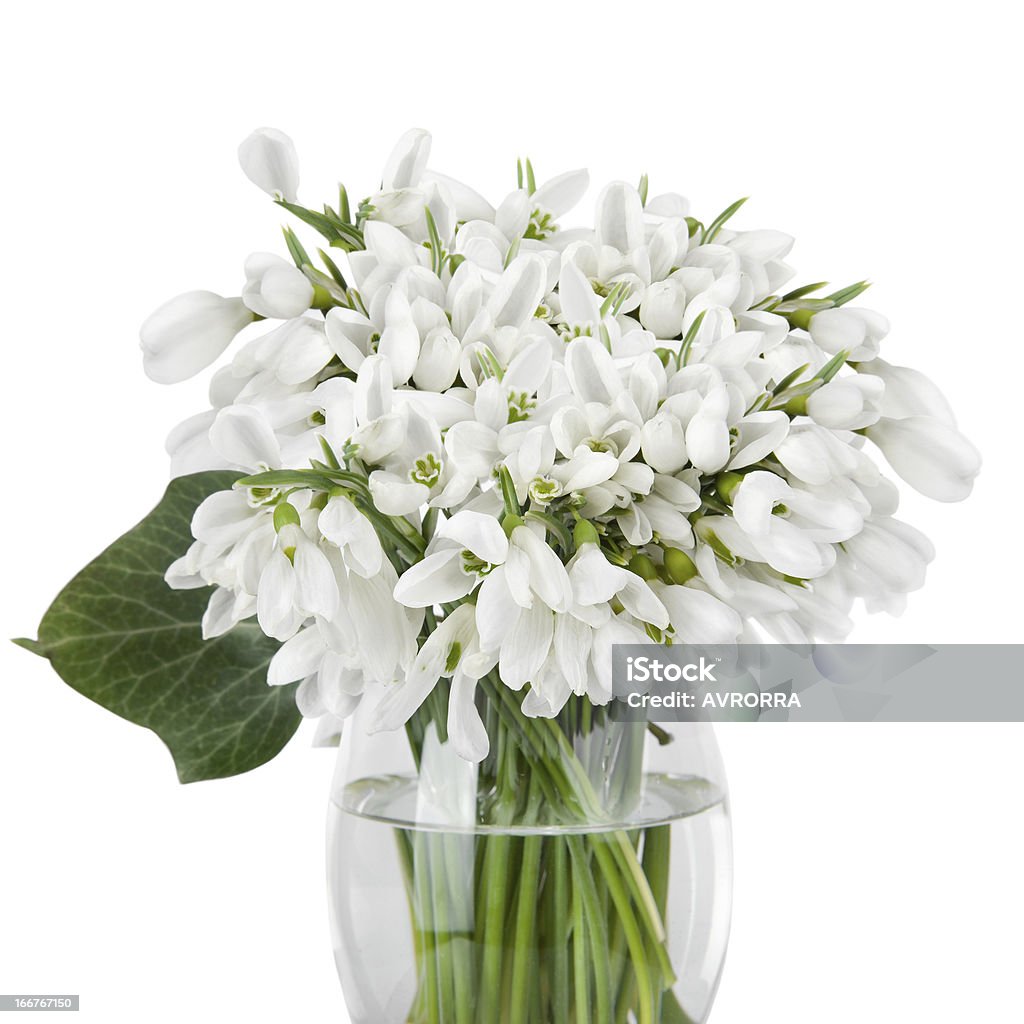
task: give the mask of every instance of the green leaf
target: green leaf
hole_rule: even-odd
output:
[[[167,567],[186,550],[191,540],[190,523],[195,508],[209,494],[233,486],[237,473],[208,472],[175,479],[154,511],[84,568],[60,593],[42,619],[38,641],[14,641],[50,660],[54,669],[73,689],[123,718],[156,732],[171,751],[181,782],[225,777],[248,771],[275,757],[295,732],[301,719],[294,700],[294,686],[269,687],[266,680],[267,664],[279,646],[249,620],[224,635],[204,642],[199,625],[211,592],[207,588],[182,591],[170,590],[163,578]]]
[[[853,284],[837,291],[826,297],[837,307],[841,306],[857,297],[869,288],[872,282],[865,280]]]
[[[802,286],[791,291],[785,294],[780,298],[782,302],[794,301],[802,298],[828,285],[828,282],[822,281]]]
[[[748,201],[749,197],[743,197],[733,203],[718,215],[711,223],[704,232],[701,244],[707,244],[713,241],[727,221]]]
[[[289,227],[283,227],[282,229],[288,250],[296,266],[300,270],[311,262],[307,253],[294,231]]]

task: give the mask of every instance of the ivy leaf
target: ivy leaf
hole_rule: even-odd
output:
[[[167,567],[186,550],[191,540],[190,523],[195,508],[208,494],[233,486],[237,473],[205,472],[172,480],[160,504],[140,523],[104,551],[67,584],[44,615],[37,641],[19,639],[14,642],[44,657],[73,689],[123,718],[154,731],[170,749],[182,783],[230,776],[250,770],[275,757],[295,732],[300,720],[292,686],[270,688],[266,681],[267,664],[279,646],[250,621],[244,621],[224,636],[203,641],[200,624],[211,591],[207,588],[182,591],[170,590],[163,578]]]

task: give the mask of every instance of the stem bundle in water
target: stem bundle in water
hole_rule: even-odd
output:
[[[494,678],[480,684],[491,737],[491,755],[480,765],[476,797],[478,820],[469,831],[411,830],[398,834],[413,921],[418,987],[408,1024],[692,1024],[673,992],[675,979],[667,949],[665,924],[671,851],[670,826],[628,827],[629,811],[641,799],[643,723],[608,723],[602,709],[571,702],[557,720],[531,719],[522,713],[519,697]],[[424,707],[407,731],[419,764],[425,735],[442,735],[442,722],[433,721],[442,701]]]

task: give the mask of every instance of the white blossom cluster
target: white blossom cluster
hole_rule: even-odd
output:
[[[488,749],[474,697],[477,681],[490,672],[525,695],[527,714],[554,716],[574,693],[609,702],[612,643],[837,640],[848,634],[853,603],[894,612],[922,582],[934,549],[920,532],[897,519],[898,490],[877,466],[872,445],[911,486],[942,502],[966,498],[980,466],[977,451],[957,430],[947,401],[926,377],[878,356],[888,325],[880,314],[848,305],[863,284],[821,298],[812,288],[784,293],[793,238],[775,230],[732,230],[736,205],[706,226],[691,216],[686,198],[614,181],[597,196],[592,228],[559,226],[589,187],[586,171],[570,171],[538,185],[528,163],[519,186],[495,207],[472,189],[427,168],[431,136],[415,129],[402,138],[386,164],[381,189],[350,211],[346,197],[322,214],[297,205],[298,167],[293,145],[282,133],[262,128],[243,142],[239,155],[247,176],[331,242],[320,269],[291,231],[286,233],[292,261],[266,252],[249,256],[240,298],[193,291],[162,306],[141,329],[147,373],[160,382],[181,381],[213,363],[243,328],[248,339],[211,380],[211,409],[183,423],[168,440],[175,474],[231,468],[247,481],[211,496],[195,511],[192,548],[167,571],[173,588],[215,586],[202,628],[212,638],[250,617],[283,645],[269,667],[270,684],[296,682],[303,714],[343,719],[367,694],[375,728],[398,728],[415,712],[442,677],[451,677],[448,731],[461,755],[478,761]]]

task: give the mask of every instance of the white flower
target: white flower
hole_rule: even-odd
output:
[[[299,524],[288,523],[278,531],[277,544],[260,577],[257,598],[257,615],[260,626],[267,635],[280,640],[288,640],[309,617],[315,615],[329,620],[336,614],[339,602],[338,585],[330,561],[316,543],[308,537]]]
[[[271,253],[260,252],[250,255],[245,264],[246,283],[242,293],[242,300],[248,308],[258,315],[271,318],[288,319],[299,316],[310,308],[314,294],[313,286],[304,274],[292,264]]]
[[[883,418],[867,429],[867,435],[880,449],[893,469],[908,483],[921,493],[935,500],[947,502],[964,500],[972,491],[974,478],[980,473],[981,456],[971,442],[946,422],[929,416],[912,416],[900,419]]]
[[[911,416],[930,416],[952,426],[956,425],[954,413],[948,401],[939,388],[924,374],[914,369],[891,364],[880,358],[858,364],[858,372],[881,380],[884,384],[880,410],[882,415],[888,418],[905,418]]]
[[[380,572],[385,556],[378,536],[373,526],[364,514],[360,512],[349,498],[343,495],[335,495],[330,498],[318,517],[318,529],[325,539],[336,545],[350,570],[365,578],[373,577]]]
[[[861,308],[844,307],[818,311],[810,319],[809,333],[816,344],[830,356],[846,350],[851,361],[870,360],[877,356],[880,342],[889,332],[889,322],[877,312]]]
[[[722,601],[710,594],[687,585],[674,585],[654,584],[653,588],[659,599],[668,611],[674,635],[685,643],[699,645],[731,644],[737,641],[742,629],[742,622],[736,611]]]
[[[238,158],[243,171],[254,184],[272,196],[280,197],[290,202],[295,202],[299,179],[298,157],[292,140],[285,134],[277,129],[264,127],[256,129],[239,145]]]
[[[470,761],[480,761],[487,755],[489,742],[473,700],[478,675],[469,675],[463,667],[480,653],[473,606],[463,604],[445,617],[422,645],[406,677],[388,687],[375,709],[370,727],[372,731],[399,729],[422,704],[442,676],[451,676],[453,681],[449,704],[448,726],[449,736],[461,756]]]
[[[858,430],[875,423],[880,416],[885,385],[878,377],[865,374],[837,377],[809,395],[806,402],[806,413],[819,425],[833,429]]]
[[[388,160],[382,176],[382,190],[386,192],[406,188],[415,187],[419,184],[429,156],[431,145],[431,137],[429,133],[421,129],[414,128],[405,133],[398,141]]]
[[[225,298],[210,291],[192,291],[169,300],[150,315],[139,330],[146,374],[154,381],[165,384],[177,383],[196,375],[215,361],[225,350],[239,331],[253,320],[253,315],[240,298]]]

